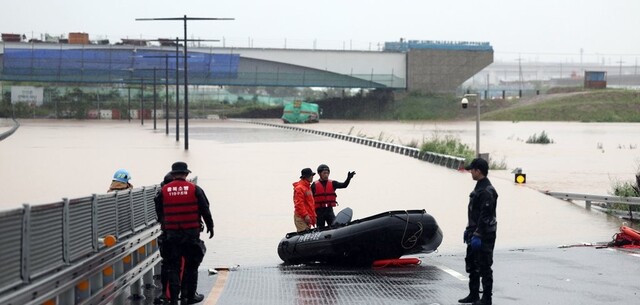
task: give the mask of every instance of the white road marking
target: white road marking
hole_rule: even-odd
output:
[[[440,264],[431,264],[433,265],[437,268],[449,274],[455,278],[462,281],[468,281],[468,277],[452,269]]]

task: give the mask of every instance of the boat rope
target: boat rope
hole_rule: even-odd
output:
[[[419,229],[414,233],[406,238],[408,231],[408,227],[411,222],[409,220],[409,212],[405,210],[406,216],[406,220],[405,227],[401,241],[401,246],[405,249],[410,249],[414,247],[419,240],[419,238],[422,234],[423,230],[423,225],[419,222],[415,223],[418,227]],[[395,216],[401,219],[403,219],[397,216]]]

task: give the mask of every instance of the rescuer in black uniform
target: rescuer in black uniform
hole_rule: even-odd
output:
[[[470,291],[469,295],[464,298],[459,300],[460,303],[472,303],[475,305],[481,305],[492,304],[492,294],[493,278],[492,274],[493,254],[497,228],[496,211],[498,194],[487,177],[489,167],[486,160],[479,158],[475,158],[465,169],[471,173],[473,180],[477,181],[475,188],[470,194],[470,198],[468,208],[468,223],[464,233],[464,241],[467,245],[465,261],[465,268],[469,275],[469,287]],[[480,287],[480,282],[482,282],[483,291],[481,299],[479,295]]]
[[[209,207],[209,203],[204,191],[198,186],[185,180],[190,172],[185,162],[175,162],[170,173],[174,180],[164,185],[154,199],[156,207],[157,216],[163,231],[164,239],[162,246],[163,267],[167,273],[170,295],[170,304],[178,304],[178,295],[181,299],[183,304],[194,304],[200,302],[204,299],[204,295],[197,293],[198,269],[206,251],[205,243],[198,237],[203,229],[202,220],[206,226],[210,238],[214,237],[214,225]],[[180,273],[181,261],[184,256],[184,269],[182,279],[180,279]]]

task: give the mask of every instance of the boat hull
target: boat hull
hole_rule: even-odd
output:
[[[442,242],[443,235],[435,219],[423,210],[410,210],[406,211],[390,211],[362,219],[351,221],[344,225],[320,230],[312,230],[296,233],[289,233],[281,240],[278,246],[278,254],[283,261],[290,264],[309,263],[319,263],[353,265],[370,265],[374,261],[382,259],[392,259],[411,254],[428,253],[435,251]]]

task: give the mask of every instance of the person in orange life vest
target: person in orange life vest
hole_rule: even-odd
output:
[[[191,172],[185,162],[175,162],[172,166],[171,174],[174,180],[164,185],[154,199],[156,206],[156,213],[165,237],[163,244],[163,258],[166,263],[167,277],[171,299],[169,300],[170,304],[178,304],[178,296],[182,300],[181,304],[194,304],[200,302],[204,299],[204,295],[197,293],[198,268],[206,251],[204,243],[200,238],[200,233],[203,229],[201,219],[203,220],[211,239],[214,235],[214,225],[209,207],[209,202],[202,188],[186,180],[187,175]],[[180,279],[181,259],[184,258],[184,267],[182,279]]]
[[[317,224],[319,228],[331,225],[335,219],[335,216],[333,208],[337,205],[335,190],[341,188],[347,188],[351,180],[355,174],[355,171],[348,172],[347,179],[343,182],[334,181],[329,179],[330,171],[329,166],[322,164],[318,166],[317,171],[320,179],[312,183],[311,190],[314,195],[315,209],[317,217]]]
[[[315,174],[310,168],[304,168],[301,172],[300,180],[294,183],[293,182],[294,193],[293,191],[294,211],[294,222],[297,232],[308,230],[316,225],[316,214],[315,212],[313,195],[310,189],[311,183]]]
[[[127,170],[123,169],[118,169],[114,174],[109,188],[107,192],[109,192],[129,189],[133,188],[133,185],[128,181],[132,178],[130,174]]]

